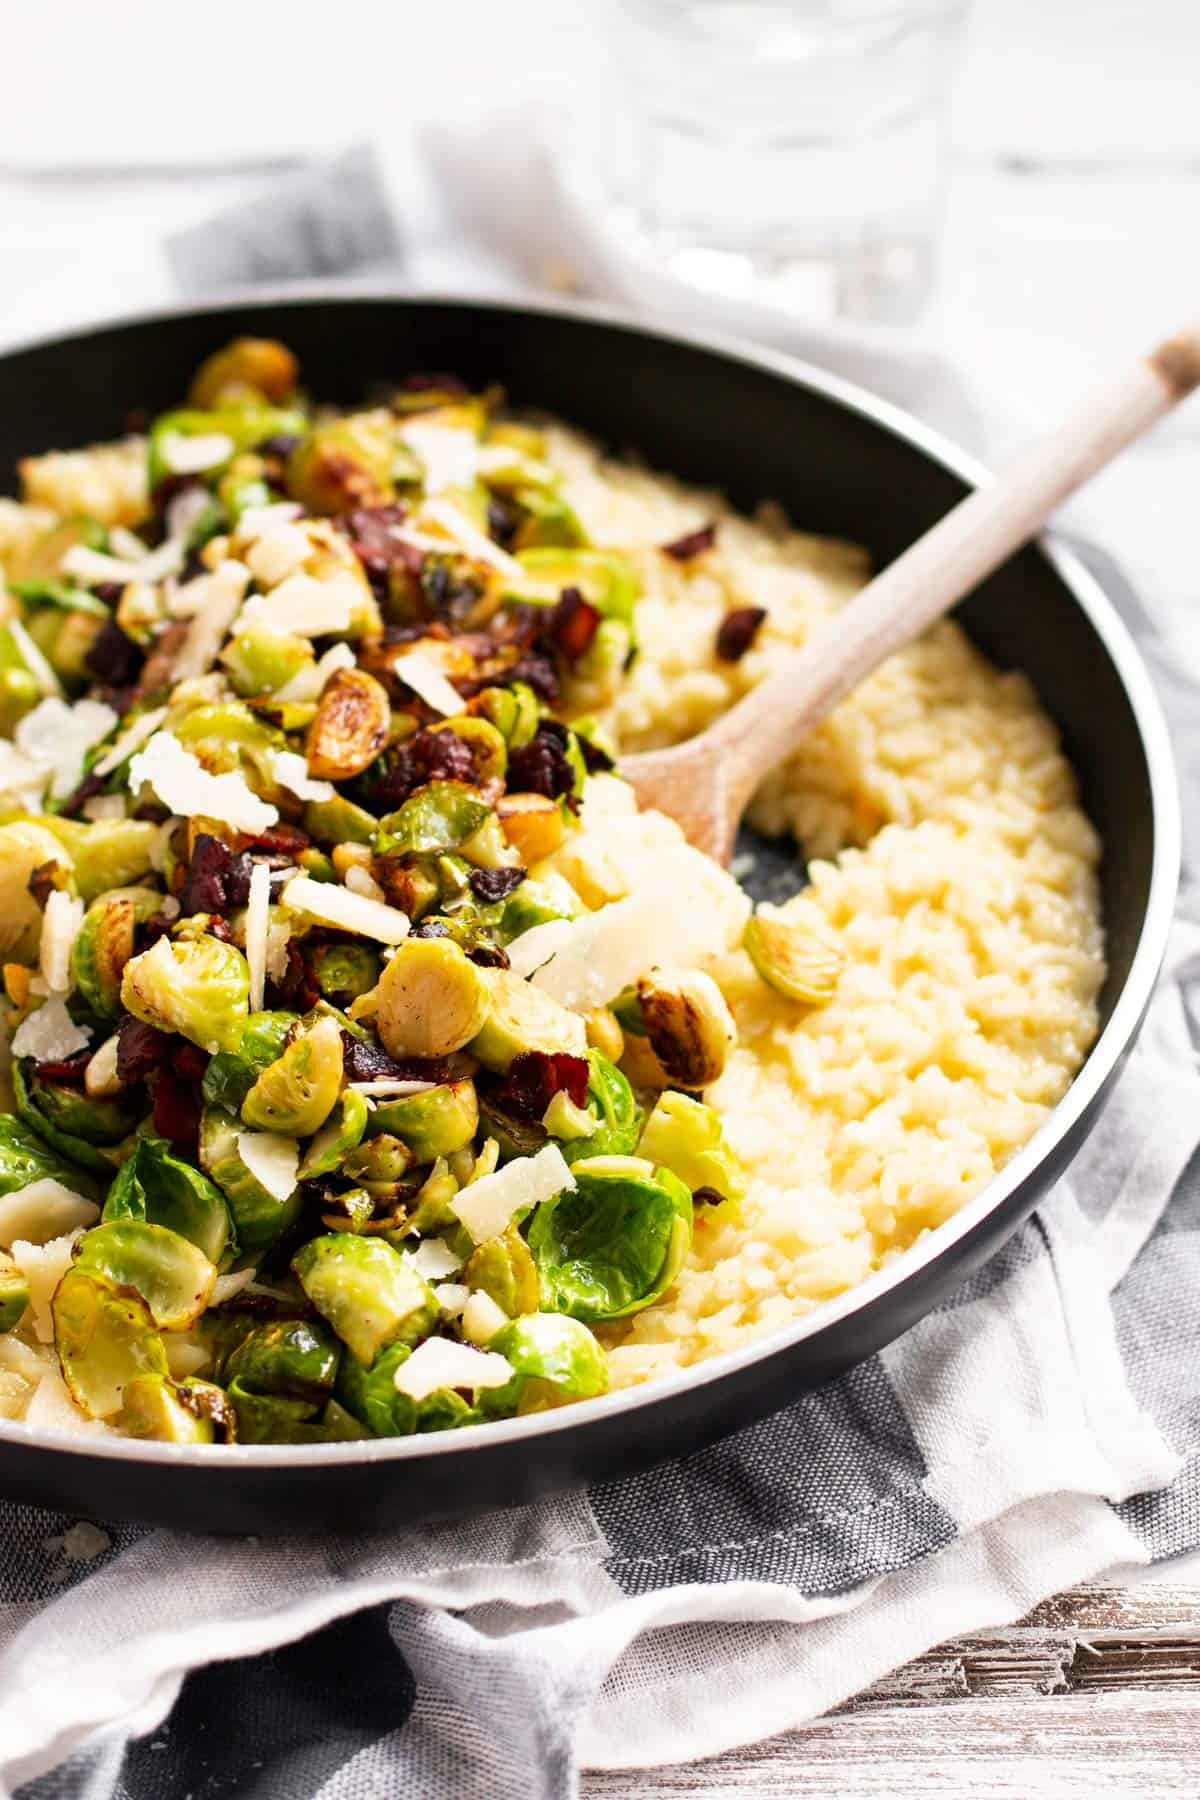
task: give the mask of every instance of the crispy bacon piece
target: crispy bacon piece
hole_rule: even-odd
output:
[[[547,618],[547,633],[558,652],[570,663],[578,661],[589,649],[601,621],[600,611],[586,600],[578,587],[568,586],[561,591],[560,598]]]
[[[750,649],[767,614],[765,608],[748,606],[733,609],[725,615],[718,629],[715,648],[718,658],[727,662],[737,662]]]
[[[77,1087],[82,1087],[86,1067],[91,1058],[92,1050],[85,1050],[66,1060],[41,1062],[36,1065],[39,1078]]]
[[[233,907],[244,905],[248,899],[252,861],[247,851],[236,852],[220,839],[210,833],[200,833],[196,839],[184,884],[179,897],[182,915],[189,916],[199,913],[223,914]]]
[[[716,540],[717,526],[715,520],[660,547],[664,554],[679,562],[688,562],[712,548]]]
[[[589,1068],[586,1059],[568,1054],[532,1051],[517,1054],[502,1081],[489,1089],[489,1095],[506,1114],[528,1122],[540,1121],[557,1092],[565,1090],[573,1103],[581,1107],[586,1104]]]
[[[84,664],[89,674],[100,682],[116,687],[128,686],[135,680],[143,660],[143,653],[112,618],[103,624],[84,656]]]
[[[395,1080],[425,1080],[439,1084],[451,1081],[453,1077],[449,1067],[441,1061],[414,1059],[399,1061],[392,1058],[376,1042],[363,1040],[343,1031],[344,1071],[347,1079],[356,1082],[384,1079]]]
[[[174,1145],[191,1148],[197,1141],[202,1108],[201,1092],[196,1082],[176,1076],[171,1070],[161,1069],[154,1084],[153,1119],[156,1132]]]
[[[475,780],[474,758],[468,744],[450,729],[419,731],[392,754],[389,767],[379,782],[372,787],[371,800],[375,807],[385,810],[397,808],[418,788],[433,780],[453,780],[473,784]]]
[[[145,1080],[148,1075],[165,1066],[179,1040],[171,1034],[162,1032],[127,1013],[122,1019],[118,1028],[117,1067],[118,1077],[123,1084],[130,1085]]]
[[[530,743],[510,753],[506,783],[510,792],[537,793],[553,800],[571,794],[574,788],[575,772],[567,756],[568,732],[558,720],[543,719]]]

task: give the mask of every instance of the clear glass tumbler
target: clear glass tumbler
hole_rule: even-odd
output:
[[[948,86],[966,0],[609,0],[609,67],[591,137],[592,181],[614,231],[677,278],[729,295],[745,294],[814,318],[906,322],[918,316],[933,286],[940,226]]]

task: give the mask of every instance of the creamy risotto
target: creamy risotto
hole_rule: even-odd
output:
[[[759,911],[660,814],[638,812],[612,756],[692,736],[759,681],[867,579],[862,551],[797,531],[769,505],[752,521],[668,477],[608,459],[566,426],[520,419],[440,378],[400,389],[389,407],[324,419],[297,397],[286,351],[241,345],[202,369],[190,403],[140,441],[31,459],[21,502],[0,502],[0,566],[8,573],[3,764],[8,877],[4,976],[16,1083],[0,1178],[0,1412],[38,1424],[200,1441],[302,1441],[447,1428],[642,1382],[796,1319],[879,1268],[949,1217],[1023,1145],[1062,1094],[1094,1038],[1104,962],[1096,873],[1099,848],[1052,725],[1024,676],[997,672],[951,623],[938,626],[848,698],[755,798],[751,822],[802,847],[793,898]]]

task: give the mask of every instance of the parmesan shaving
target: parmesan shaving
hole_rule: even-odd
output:
[[[20,752],[51,771],[51,795],[56,799],[65,799],[80,782],[85,754],[110,733],[118,721],[117,712],[105,703],[83,698],[72,705],[55,696],[49,696],[17,723],[14,740]]]
[[[481,1289],[471,1293],[461,1315],[461,1329],[465,1339],[482,1347],[509,1321],[509,1317],[492,1297]]]
[[[240,602],[249,584],[250,572],[244,564],[234,559],[226,559],[213,570],[200,573],[176,588],[171,598],[169,610],[176,618],[192,618],[206,613],[212,604],[220,605],[223,599],[236,588],[236,598]]]
[[[406,1258],[423,1278],[432,1281],[453,1274],[461,1268],[464,1260],[442,1239],[432,1238],[417,1245],[416,1250],[403,1252]]]
[[[383,1097],[402,1098],[429,1091],[437,1084],[428,1081],[381,1078],[346,1084],[351,1088],[367,1097]]]
[[[256,582],[262,587],[273,587],[301,568],[313,551],[313,545],[307,533],[300,527],[290,523],[286,523],[257,537],[247,552],[245,560]]]
[[[187,487],[172,497],[165,508],[165,521],[168,538],[186,542],[192,531],[207,511],[211,503],[211,495],[201,487]],[[115,531],[112,535],[115,542]]]
[[[226,560],[206,579],[208,585],[202,608],[192,617],[186,638],[175,658],[172,674],[174,681],[178,683],[206,674],[214,663],[241,605],[249,580],[249,572],[241,562]]]
[[[279,816],[276,808],[254,795],[241,775],[231,770],[215,775],[204,769],[199,760],[169,733],[159,731],[131,761],[128,774],[131,792],[147,784],[172,813],[182,817],[202,816],[254,835],[274,824]]]
[[[258,625],[308,638],[344,632],[349,629],[355,609],[361,604],[364,592],[355,578],[343,576],[321,582],[306,574],[298,573],[290,576],[267,594],[253,595],[242,610],[241,623]]]
[[[81,809],[83,818],[90,822],[98,822],[103,820],[124,819],[126,815],[126,805],[125,796],[118,794],[110,795],[94,795],[84,802]]]
[[[15,1240],[11,1246],[12,1258],[28,1283],[33,1328],[39,1342],[51,1344],[54,1335],[50,1304],[54,1292],[71,1263],[73,1249],[83,1231],[80,1227],[40,1245],[26,1240]]]
[[[117,739],[109,749],[94,765],[92,772],[98,776],[106,776],[112,772],[155,733],[167,715],[168,708],[164,706],[148,711],[135,720]]]
[[[29,635],[24,625],[19,619],[14,618],[7,621],[7,628],[22,657],[26,667],[35,678],[44,693],[48,695],[61,696],[63,691],[59,678],[41,650]]]
[[[303,668],[274,694],[277,701],[305,703],[319,699],[327,682],[337,670],[354,668],[356,661],[353,651],[344,643],[338,643],[330,647],[316,663]]]
[[[272,769],[277,781],[298,799],[317,802],[327,801],[335,797],[336,789],[331,782],[314,778],[309,775],[306,759],[294,752],[282,751],[275,754],[272,761]]]
[[[366,868],[358,865],[352,865],[345,871],[344,884],[352,892],[382,902],[386,899],[383,889]]]
[[[39,956],[39,966],[50,994],[67,995],[73,985],[71,970],[71,952],[83,923],[84,907],[82,899],[72,897],[62,890],[54,890],[48,896],[44,910]]]
[[[452,1319],[462,1314],[469,1300],[471,1292],[470,1287],[460,1284],[445,1282],[434,1286],[433,1292],[439,1306],[443,1319]]]
[[[557,1146],[548,1144],[531,1157],[515,1159],[496,1172],[471,1183],[449,1202],[450,1209],[465,1227],[475,1243],[479,1244],[502,1233],[519,1209],[529,1209],[576,1185],[570,1169]]]
[[[514,1375],[512,1365],[502,1356],[444,1338],[431,1337],[425,1340],[397,1369],[394,1379],[397,1390],[418,1401],[441,1388],[464,1388],[472,1391],[502,1386]]]
[[[479,444],[475,434],[467,428],[449,426],[416,418],[406,423],[401,432],[401,438],[422,464],[424,491],[431,496],[449,488],[470,488],[475,481],[478,467]]]
[[[224,433],[185,434],[178,432],[165,432],[160,438],[158,448],[163,464],[172,474],[181,475],[200,474],[226,462],[235,452],[234,440]]]
[[[249,1002],[251,1011],[260,1011],[264,1005],[265,983],[267,970],[270,915],[270,869],[265,862],[254,862],[251,872],[245,922],[246,954],[249,972]]]
[[[407,915],[395,908],[331,883],[317,881],[307,876],[297,876],[289,883],[282,893],[282,903],[291,910],[333,926],[388,944],[398,944],[408,935],[411,926]]]
[[[296,1139],[272,1132],[240,1131],[237,1139],[239,1156],[251,1174],[273,1198],[282,1203],[289,1199],[296,1188],[299,1159],[299,1146]]]
[[[438,498],[431,500],[422,508],[421,517],[422,523],[432,524],[443,532],[472,559],[495,567],[511,579],[526,580],[526,573],[517,561],[499,548],[462,510],[446,500]]]
[[[292,522],[301,515],[302,508],[298,502],[284,501],[256,507],[248,507],[240,514],[236,533],[238,540],[248,544],[262,536]]]
[[[271,922],[268,930],[266,952],[266,974],[274,981],[282,980],[286,972],[288,964],[288,945],[293,934],[290,925],[285,921],[276,919]]]
[[[44,765],[19,753],[11,743],[0,739],[0,794],[14,797],[29,812],[41,812],[43,792],[49,779],[49,771]]]
[[[8,1251],[18,1239],[40,1247],[64,1233],[89,1226],[99,1218],[100,1210],[96,1203],[80,1195],[56,1179],[42,1178],[0,1198],[0,1247]]]
[[[705,894],[690,893],[686,906],[679,905],[679,888],[655,885],[631,896],[570,922],[550,940],[550,925],[536,927],[519,939],[524,967],[549,944],[551,955],[532,972],[532,984],[570,1010],[583,1012],[604,1004],[654,966],[689,964],[726,948],[728,924],[720,909],[708,904]]]
[[[419,651],[414,651],[397,659],[393,666],[394,675],[409,687],[435,711],[445,716],[451,716],[462,712],[466,703],[447,678],[430,659]]]
[[[64,999],[59,995],[54,995],[26,1018],[14,1034],[11,1047],[13,1056],[19,1058],[29,1057],[38,1062],[55,1062],[66,1061],[87,1047],[91,1036],[90,1029],[76,1024],[68,1013]]]
[[[88,587],[111,583],[124,584],[131,581],[154,582],[178,572],[184,561],[184,546],[178,539],[168,538],[160,547],[134,558],[114,556],[94,550],[85,545],[75,545],[62,557],[60,571]]]

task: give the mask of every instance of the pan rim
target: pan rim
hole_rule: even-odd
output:
[[[0,1420],[0,1445],[112,1462],[236,1475],[250,1471],[407,1462],[507,1447],[668,1404],[678,1395],[724,1381],[787,1353],[876,1305],[948,1255],[1012,1202],[1035,1172],[1073,1132],[1098,1100],[1131,1046],[1156,984],[1173,916],[1181,856],[1181,809],[1174,755],[1163,710],[1140,652],[1104,589],[1075,553],[1048,533],[1033,540],[1099,637],[1131,709],[1146,761],[1154,841],[1149,892],[1133,958],[1110,1017],[1061,1100],[1018,1154],[955,1214],[889,1264],[799,1319],[672,1374],[557,1410],[461,1428],[454,1432],[317,1445],[173,1445],[147,1440],[37,1430],[19,1421]],[[0,348],[0,365],[28,351],[58,348],[110,331],[242,308],[301,309],[315,303],[416,304],[589,322],[631,336],[699,350],[806,387],[891,433],[973,489],[993,479],[985,465],[941,433],[870,390],[801,358],[725,334],[667,328],[610,305],[587,301],[460,293],[405,284],[312,281],[271,289],[241,289],[132,314],[122,312],[62,331],[28,337]]]

